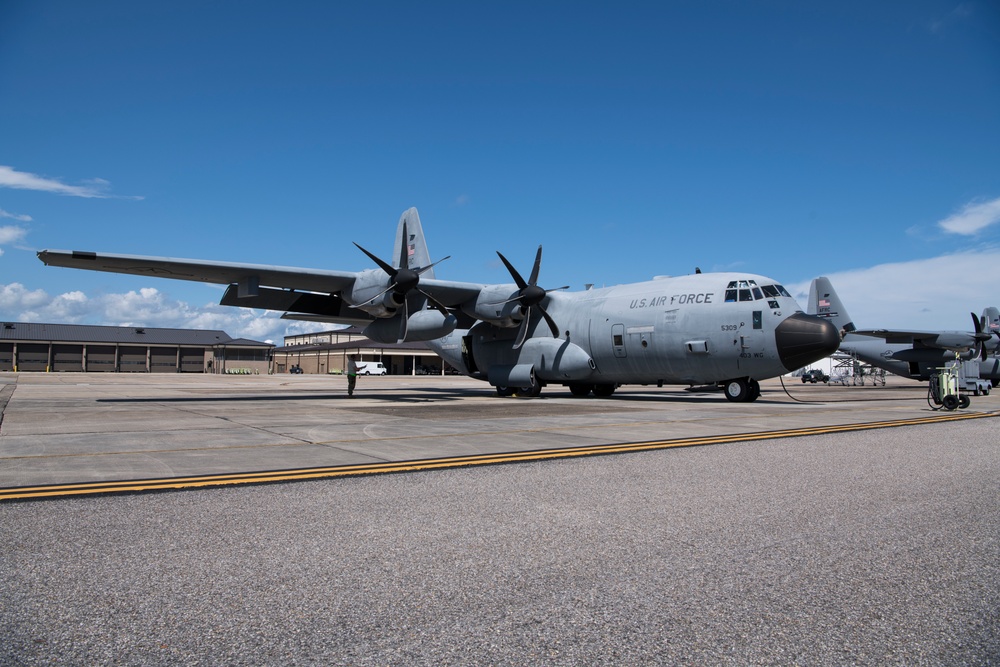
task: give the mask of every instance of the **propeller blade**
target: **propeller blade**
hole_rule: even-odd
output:
[[[524,289],[527,285],[521,276],[509,261],[498,251],[496,252],[504,264],[517,285],[519,289]]]
[[[397,344],[402,342],[405,340],[408,328],[408,321],[409,317],[408,308],[408,303],[406,299],[404,299],[401,310],[398,316],[400,317],[400,326],[397,338]]]
[[[979,357],[983,360],[986,360],[987,353],[984,342],[989,340],[992,336],[988,333],[983,331],[983,324],[980,319],[974,313],[970,313],[972,319],[975,332],[974,336],[975,344],[973,348],[973,357]]]
[[[404,220],[402,224],[402,232],[400,254],[398,265],[400,268],[409,266],[408,257],[408,233],[406,220]]]
[[[426,298],[429,303],[433,306],[446,317],[450,314],[446,306],[445,306],[440,302],[432,296],[426,292],[418,288],[417,290],[420,294]]]
[[[522,346],[525,341],[531,313],[530,307],[527,311],[525,316],[521,322],[513,349],[517,350]]]
[[[540,268],[541,259],[542,255],[542,246],[540,245],[536,253],[536,256],[532,270],[528,281],[529,285],[536,285]]]
[[[427,271],[431,269],[435,266],[446,260],[452,257],[449,255],[425,267],[420,268],[416,270],[417,275],[420,275]]]
[[[521,300],[523,296],[519,293],[516,295],[508,299],[502,301],[485,303],[482,305],[491,306],[497,306]]]
[[[554,321],[544,308],[540,305],[536,306],[542,315],[549,327],[552,334],[554,338],[559,338],[559,331],[558,327]]]
[[[395,277],[397,270],[355,242],[354,245],[364,253],[384,271],[392,277]]]
[[[387,288],[370,299],[366,303],[370,304],[374,304],[378,299],[390,291],[394,290],[396,286],[398,285],[394,282]]]

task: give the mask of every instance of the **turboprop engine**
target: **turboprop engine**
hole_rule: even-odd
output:
[[[389,344],[400,342],[409,342],[434,340],[448,335],[456,328],[457,318],[451,314],[446,315],[436,310],[420,310],[409,316],[402,330],[402,339],[399,317],[377,319],[364,329],[364,334],[373,341]]]

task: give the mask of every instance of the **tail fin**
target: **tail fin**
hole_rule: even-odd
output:
[[[1000,333],[1000,311],[995,307],[989,307],[983,310],[981,321],[982,323],[982,330],[988,333]]]
[[[820,277],[813,280],[810,286],[810,292],[807,312],[829,320],[841,331],[847,333],[856,330],[855,326],[828,278]]]
[[[428,266],[432,263],[422,229],[418,213],[416,208],[410,208],[402,214],[398,224],[395,240],[393,258],[402,257],[402,249],[405,243],[408,262],[407,267],[396,267],[403,268],[417,269]],[[429,279],[434,279],[433,269],[429,269],[420,275]],[[407,231],[407,239],[402,239],[404,223]]]

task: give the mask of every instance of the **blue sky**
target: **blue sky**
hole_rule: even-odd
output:
[[[289,326],[272,314],[217,307],[221,287],[44,267],[34,253],[45,247],[356,270],[372,266],[351,240],[387,258],[400,213],[417,206],[433,257],[453,256],[436,270],[439,278],[509,283],[496,249],[528,272],[538,244],[545,246],[541,285],[610,285],[702,270],[743,270],[773,277],[801,294],[816,275],[829,275],[861,327],[968,328],[968,313],[1000,301],[1000,8],[993,2],[754,2],[576,3],[78,2],[2,0],[0,18],[0,320],[224,328],[230,335],[279,340]]]

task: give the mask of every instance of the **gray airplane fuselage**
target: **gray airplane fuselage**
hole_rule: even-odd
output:
[[[546,296],[547,310],[560,329],[560,338],[553,338],[540,317],[529,332],[530,337],[520,349],[513,349],[514,328],[481,321],[428,344],[454,367],[489,380],[487,369],[531,366],[539,379],[552,383],[626,383],[703,384],[720,382],[739,377],[763,379],[787,373],[835,351],[839,339],[833,326],[803,313],[793,298],[774,280],[758,275],[731,273],[701,273],[573,293],[553,292]]]

